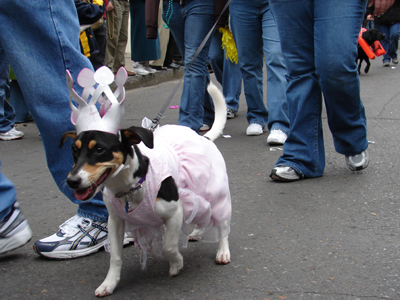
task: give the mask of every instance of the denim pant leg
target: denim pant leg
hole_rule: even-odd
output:
[[[226,57],[226,53],[222,48],[222,33],[217,30],[216,29],[212,37],[209,53],[209,61],[218,82],[221,84],[227,105],[230,108],[235,111],[238,111],[239,107],[239,100],[241,92],[241,73],[239,65],[232,62]]]
[[[15,114],[14,110],[11,106],[6,100],[9,87],[8,83],[9,71],[10,66],[4,49],[0,42],[0,132],[3,133],[7,132],[13,128],[15,121]]]
[[[1,160],[0,162],[0,220],[4,218],[11,210],[12,206],[16,201],[16,191],[15,187],[11,181],[3,174],[1,172]]]
[[[7,30],[0,31],[0,40],[8,56],[9,61],[14,70],[29,109],[41,134],[45,150],[48,166],[53,177],[60,190],[73,202],[79,204],[78,214],[102,221],[107,220],[108,214],[100,194],[96,195],[95,199],[83,203],[75,198],[72,192],[64,182],[73,164],[73,160],[70,148],[72,140],[67,141],[62,148],[58,148],[58,144],[63,133],[75,129],[70,120],[69,93],[65,78],[65,70],[68,69],[76,82],[78,73],[85,67],[94,70],[89,60],[81,54],[79,46],[79,24],[76,9],[73,1],[47,1],[33,0],[20,6],[18,1],[4,0],[0,8],[0,22]],[[74,87],[79,95],[82,92],[81,88],[75,83]]]
[[[376,24],[376,29],[377,27],[378,31],[384,34],[385,34],[385,39],[379,42],[383,45],[382,46],[386,52],[382,57],[382,61],[383,63],[392,61],[391,60],[390,50],[391,45],[390,40],[390,27],[391,26],[387,25]]]
[[[214,0],[193,0],[191,1],[182,1],[182,5],[178,2],[173,2],[173,12],[169,21],[168,25],[180,50],[184,60],[185,70],[183,89],[181,98],[178,125],[186,126],[197,132],[203,124],[212,125],[214,116],[213,107],[206,89],[209,78],[209,72],[206,64],[210,45],[210,40],[208,40],[204,47],[188,70],[188,66],[201,43],[214,24]],[[163,13],[164,22],[169,16],[164,16],[168,10],[168,2],[164,0]]]
[[[268,127],[269,131],[276,129],[281,130],[288,135],[289,131],[289,126],[288,109],[286,95],[287,80],[286,79],[286,68],[281,48],[281,44],[275,19],[270,8],[269,2],[264,0],[264,4],[261,13],[262,18],[263,42],[263,46],[267,77],[267,91],[266,91],[268,111]]]
[[[13,79],[10,83],[10,97],[9,101],[11,105],[14,109],[16,116],[15,122],[18,123],[25,122],[30,116],[31,115],[27,106],[20,87],[18,81]]]
[[[287,97],[289,110],[290,132],[283,148],[284,150],[276,165],[289,165],[306,177],[315,177],[322,176],[325,165],[324,145],[321,122],[322,100],[321,89],[324,94],[327,109],[329,125],[334,138],[335,148],[339,153],[347,155],[355,155],[366,149],[368,145],[366,138],[366,122],[364,109],[360,97],[359,79],[355,60],[357,48],[357,36],[366,4],[364,0],[360,0],[355,3],[336,1],[320,1],[305,0],[301,1],[285,0],[272,0],[271,5],[277,23],[288,73]],[[338,35],[338,31],[346,34]]]
[[[230,21],[232,31],[237,48],[239,60],[239,65],[241,70],[246,101],[248,107],[247,112],[247,120],[249,124],[256,123],[263,127],[267,124],[268,118],[268,111],[264,103],[263,96],[263,51],[262,28],[260,8],[255,0],[233,0],[230,4]]]

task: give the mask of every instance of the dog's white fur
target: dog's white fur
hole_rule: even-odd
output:
[[[123,170],[114,177],[109,178],[105,181],[104,200],[109,213],[108,228],[110,243],[110,267],[107,275],[104,281],[95,291],[95,295],[101,297],[112,294],[120,279],[122,263],[122,252],[125,226],[123,220],[119,218],[108,199],[109,195],[114,195],[119,192],[128,190],[138,182],[140,178],[133,178],[132,174],[138,167],[138,162],[136,154],[133,159],[128,154],[126,164],[131,166]],[[178,243],[183,221],[183,209],[180,200],[168,202],[160,198],[156,203],[155,210],[157,215],[165,221],[166,229],[163,245],[163,251],[169,261],[170,266],[169,273],[170,276],[176,276],[183,267],[183,258],[179,251]],[[219,89],[213,84],[209,84],[208,90],[213,100],[215,108],[215,120],[211,129],[205,136],[213,141],[221,134],[226,122],[226,106],[225,99]],[[219,243],[219,245],[216,257],[216,262],[220,264],[226,264],[230,262],[230,255],[228,237],[224,237]],[[133,197],[130,207],[132,209],[138,206],[143,198],[144,191],[146,188],[146,181],[143,186]],[[226,222],[218,226],[220,230],[228,225]],[[191,235],[196,240],[198,228]],[[124,204],[125,199],[121,198]]]

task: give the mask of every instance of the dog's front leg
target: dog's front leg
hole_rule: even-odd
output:
[[[95,294],[96,296],[101,297],[106,296],[112,294],[115,288],[119,282],[122,264],[122,256],[123,242],[125,231],[125,222],[117,216],[114,210],[110,206],[112,205],[106,205],[109,212],[108,225],[108,234],[110,242],[110,265],[108,273],[103,283],[96,289]]]
[[[169,272],[169,276],[172,277],[178,275],[183,266],[183,258],[179,251],[179,238],[183,220],[183,209],[180,201],[172,201],[168,202],[164,200],[159,200],[156,204],[156,212],[158,216],[165,220],[166,228],[166,232],[163,245],[163,250],[165,254],[169,260],[170,267]]]
[[[225,236],[220,240],[218,249],[216,257],[216,263],[221,264],[228,264],[230,261],[230,252],[229,247],[228,236]],[[228,224],[226,220],[225,222],[224,222],[218,226],[218,230],[222,233],[227,231],[227,228]]]

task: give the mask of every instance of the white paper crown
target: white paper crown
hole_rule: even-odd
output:
[[[103,66],[95,72],[86,68],[81,70],[77,78],[77,82],[83,89],[82,96],[78,95],[73,88],[73,80],[68,70],[66,70],[66,80],[70,95],[71,121],[75,126],[77,134],[83,131],[95,130],[102,131],[114,134],[118,134],[125,110],[123,103],[125,96],[125,90],[124,85],[127,79],[127,71],[122,67],[119,69],[115,77],[115,83],[117,87],[114,94],[109,86],[114,80],[114,75],[108,67]],[[78,103],[78,108],[72,103],[72,98]],[[100,105],[99,111],[96,106],[97,101]]]

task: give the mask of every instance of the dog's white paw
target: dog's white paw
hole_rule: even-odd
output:
[[[170,261],[169,277],[173,277],[178,275],[180,271],[183,267],[183,258],[181,254],[179,254],[176,261]]]
[[[215,260],[217,264],[226,264],[230,263],[230,254],[229,249],[226,253],[226,251],[218,251],[217,255],[216,256],[216,260]]]
[[[95,296],[99,297],[103,297],[109,295],[111,295],[113,292],[118,283],[118,281],[116,281],[112,283],[104,281],[96,290],[95,292]]]

